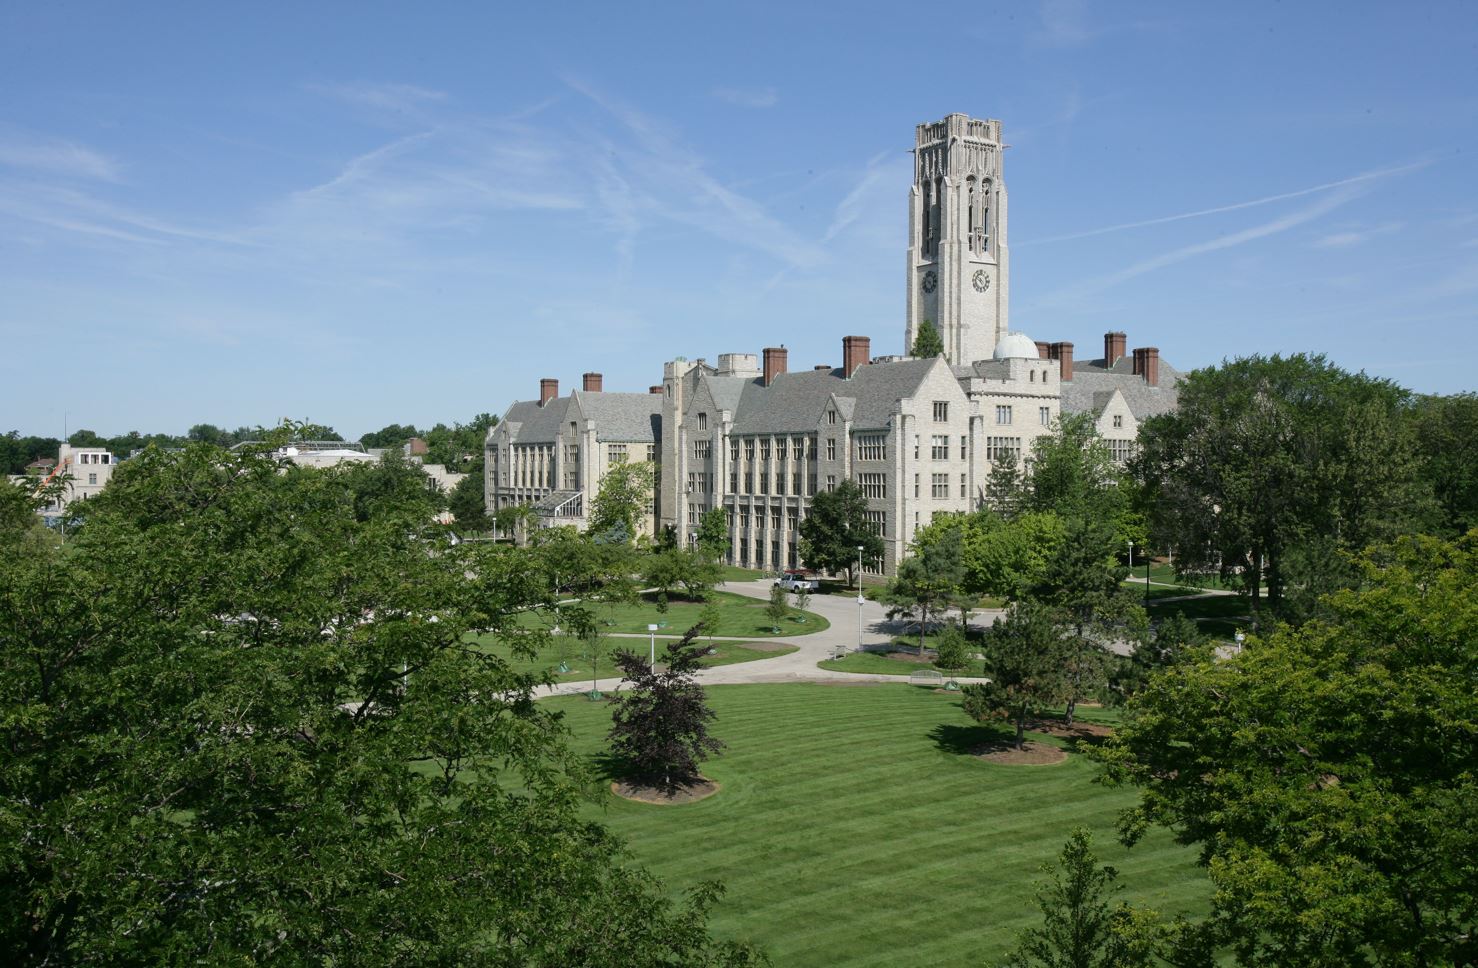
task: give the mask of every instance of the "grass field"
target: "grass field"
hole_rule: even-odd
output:
[[[659,624],[664,632],[681,633],[698,623],[704,603],[671,598],[665,612],[659,609],[655,596],[647,595],[640,603],[609,608],[599,605],[595,612],[605,631],[621,633],[646,633],[648,624]],[[770,620],[766,613],[767,602],[752,597],[716,591],[712,594],[720,609],[720,620],[712,635],[740,638],[775,637]],[[782,622],[779,634],[786,637],[814,633],[830,627],[826,619],[812,612],[800,613],[792,607],[792,617]],[[520,613],[519,623],[526,627],[552,627],[559,619],[542,610]],[[797,615],[804,617],[804,622],[795,621]]]
[[[553,682],[589,681],[591,677],[590,657],[578,640],[556,638],[537,656],[531,659],[513,655],[509,648],[492,635],[479,636],[478,641],[485,649],[500,653],[515,671],[529,673],[549,671]],[[798,651],[797,647],[778,643],[750,643],[716,640],[710,645],[715,654],[702,658],[703,667],[714,667],[771,658]],[[611,656],[614,652],[623,648],[645,655],[650,649],[649,638],[607,637],[604,642],[605,652],[600,656],[596,676],[602,678],[615,677],[618,673]],[[656,643],[659,661],[665,644],[677,641],[675,637],[657,636]],[[562,661],[568,670],[562,673],[557,670]]]
[[[906,677],[919,670],[929,670],[940,671],[947,677],[952,674],[966,676],[982,676],[982,662],[977,660],[970,663],[968,668],[954,671],[937,669],[931,662],[918,663],[915,651],[917,644],[915,639],[908,651],[898,653],[906,658],[892,658],[887,654],[872,652],[853,652],[841,659],[827,659],[818,663],[820,668],[836,671],[890,675]]]
[[[1191,854],[1158,830],[1130,852],[1119,846],[1113,832],[1116,817],[1135,795],[1094,784],[1095,767],[1078,755],[1057,766],[1007,766],[984,763],[963,752],[1000,733],[967,720],[953,695],[902,685],[839,687],[800,685],[710,687],[718,735],[730,748],[704,771],[723,786],[718,796],[675,808],[637,804],[606,795],[604,807],[590,812],[627,840],[637,860],[665,878],[674,891],[712,877],[728,887],[712,915],[712,928],[721,937],[745,937],[763,945],[779,966],[979,965],[992,963],[1008,950],[1019,930],[1040,920],[1029,900],[1040,864],[1053,858],[1075,824],[1090,827],[1101,859],[1119,868],[1127,897],[1171,913],[1202,911],[1208,887]],[[581,750],[598,752],[610,721],[610,706],[575,698],[548,700],[564,711]]]

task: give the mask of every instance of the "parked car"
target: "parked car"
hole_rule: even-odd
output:
[[[788,570],[779,577],[773,583],[791,592],[805,591],[814,592],[819,589],[819,582],[808,577],[806,572],[795,570]]]

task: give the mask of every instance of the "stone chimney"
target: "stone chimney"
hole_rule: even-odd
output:
[[[1043,341],[1036,341],[1036,345],[1040,359],[1051,359],[1050,343]]]
[[[1073,369],[1074,343],[1067,341],[1061,341],[1050,344],[1050,358],[1055,359],[1059,362],[1060,380],[1066,382],[1073,380]]]
[[[763,385],[767,387],[772,385],[775,378],[787,371],[788,350],[783,347],[768,347],[763,350]]]
[[[1110,368],[1125,355],[1127,340],[1127,336],[1123,331],[1107,332],[1104,336],[1104,367]]]
[[[864,336],[845,336],[843,342],[843,378],[850,378],[859,367],[868,363],[870,356],[870,337]]]
[[[558,380],[553,378],[544,378],[540,380],[540,405],[541,407],[558,396],[559,388]]]
[[[1152,347],[1134,349],[1133,369],[1135,374],[1141,376],[1151,386],[1158,386],[1159,368],[1158,348]]]
[[[588,372],[583,375],[583,390],[587,392],[602,392],[603,382],[602,374],[597,372]]]
[[[651,385],[649,388],[649,394],[660,395],[664,394],[664,387],[661,385]]]

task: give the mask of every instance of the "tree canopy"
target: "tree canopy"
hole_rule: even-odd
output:
[[[814,496],[811,510],[799,525],[801,558],[809,567],[837,574],[844,571],[855,581],[859,545],[864,562],[881,559],[884,549],[882,538],[867,520],[867,500],[859,484],[846,478],[833,491],[820,491]]]
[[[925,319],[920,325],[910,354],[917,358],[931,358],[945,355],[945,349],[938,329],[931,320]]]
[[[709,886],[675,907],[660,884],[623,861],[619,844],[576,812],[585,771],[564,745],[558,716],[530,701],[536,678],[469,644],[469,632],[510,630],[524,608],[549,602],[549,586],[526,550],[484,544],[451,546],[426,524],[435,500],[395,467],[304,468],[195,443],[178,455],[152,452],[121,465],[66,547],[22,546],[0,531],[0,841],[0,945],[22,963],[290,963],[552,965],[750,964],[752,952],[709,940],[703,918],[717,893]]]
[[[1331,594],[1323,617],[1249,641],[1242,654],[1222,661],[1199,655],[1153,676],[1102,753],[1112,779],[1138,784],[1141,800],[1124,825],[1135,838],[1150,824],[1169,825],[1181,840],[1198,846],[1214,887],[1212,913],[1198,932],[1208,946],[1229,948],[1242,965],[1421,965],[1470,963],[1478,953],[1478,881],[1473,864],[1478,845],[1478,648],[1478,530],[1454,543],[1418,536],[1375,548],[1359,559],[1360,587]]]

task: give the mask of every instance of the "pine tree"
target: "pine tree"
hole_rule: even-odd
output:
[[[930,358],[942,356],[946,353],[939,331],[931,320],[925,319],[920,326],[911,352],[912,356],[919,358]]]

